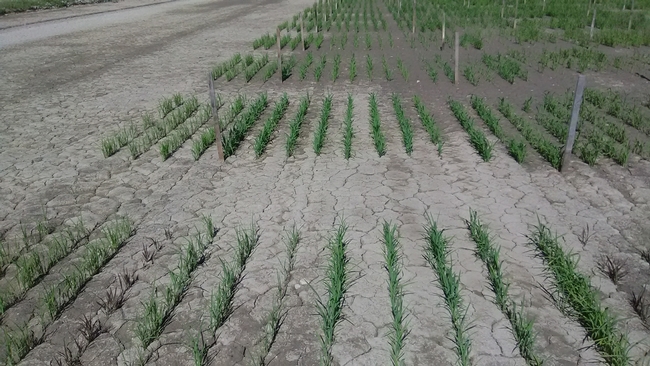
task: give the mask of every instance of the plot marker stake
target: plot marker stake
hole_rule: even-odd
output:
[[[220,126],[218,116],[215,92],[214,85],[214,80],[211,72],[208,72],[209,89],[209,93],[212,110],[212,118],[214,123],[214,127],[216,138],[216,142],[219,161],[224,162],[224,156]]]
[[[276,30],[277,45],[278,51],[278,68],[281,82],[283,81],[282,72],[282,67],[281,48],[281,32],[279,26]]]
[[[561,170],[563,170],[566,165],[568,155],[572,153],[573,146],[574,144],[579,114],[583,97],[584,87],[585,89],[586,80],[585,75],[579,74],[577,83],[576,88],[573,106],[570,123],[567,139],[563,152],[562,157]]]
[[[458,84],[459,64],[459,32],[455,32],[455,67],[454,84]]]

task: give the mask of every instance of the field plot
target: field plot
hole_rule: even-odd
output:
[[[223,1],[189,0],[174,3],[156,18],[79,32],[7,48],[0,57],[8,72],[0,78],[0,91],[10,103],[2,107],[0,145],[0,362],[7,365],[645,365],[650,364],[650,3],[646,0],[600,2],[557,0],[414,0]],[[578,72],[587,77],[572,154],[563,159]],[[60,65],[56,72],[35,65],[45,57],[68,57],[84,67]],[[71,44],[83,50],[89,59],[69,55]],[[215,85],[215,99],[208,99],[206,77]],[[43,76],[38,82],[27,77],[36,69]]]

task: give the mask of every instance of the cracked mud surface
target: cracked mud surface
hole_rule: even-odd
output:
[[[314,305],[317,294],[324,296],[325,247],[338,217],[346,218],[353,283],[346,295],[345,320],[340,325],[332,352],[337,365],[375,365],[388,363],[387,335],[391,319],[380,234],[384,219],[397,224],[401,234],[403,270],[410,335],[404,344],[407,365],[448,365],[456,362],[450,324],[434,274],[423,257],[425,213],[431,214],[451,237],[452,263],[460,278],[471,324],[472,358],[475,365],[524,365],[506,319],[495,304],[482,262],[476,256],[464,223],[472,207],[489,226],[499,246],[512,297],[535,319],[538,351],[553,365],[587,365],[603,363],[581,326],[561,313],[544,291],[552,286],[526,237],[540,217],[565,238],[564,247],[580,255],[580,270],[590,276],[604,303],[621,318],[619,326],[637,346],[630,353],[638,358],[648,351],[648,332],[627,301],[630,293],[649,283],[650,266],[638,253],[649,245],[650,166],[647,160],[632,159],[626,169],[605,160],[592,169],[577,160],[562,174],[535,158],[519,166],[498,143],[493,160],[484,164],[445,104],[450,93],[468,105],[467,91],[452,86],[426,94],[424,83],[415,87],[442,128],[446,141],[441,158],[413,112],[409,111],[415,131],[413,156],[405,155],[390,101],[391,89],[383,82],[324,84],[270,81],[264,86],[272,103],[285,91],[292,101],[263,159],[255,160],[250,139],[226,163],[219,163],[214,147],[195,163],[187,144],[164,163],[154,148],[133,161],[124,150],[105,160],[98,145],[101,138],[156,107],[159,98],[178,92],[206,97],[204,76],[209,67],[236,52],[250,49],[250,41],[312,2],[302,0],[249,2],[192,0],[149,7],[131,20],[3,48],[0,58],[0,231],[8,242],[20,236],[20,222],[34,223],[46,207],[48,218],[60,222],[82,216],[88,226],[124,214],[136,220],[137,232],[49,327],[44,342],[26,355],[23,365],[47,365],[79,336],[78,323],[85,315],[101,320],[104,329],[79,358],[83,365],[124,365],[137,359],[136,323],[153,289],[169,282],[168,272],[176,268],[180,249],[203,215],[210,215],[220,230],[209,247],[206,261],[194,272],[192,283],[155,345],[149,365],[192,365],[189,341],[208,323],[209,298],[221,279],[221,261],[231,259],[236,227],[256,221],[262,234],[234,298],[234,312],[217,333],[212,365],[246,364],[259,341],[277,282],[276,273],[285,254],[281,233],[294,224],[302,231],[285,301],[287,314],[266,360],[271,365],[318,365],[320,325]],[[0,327],[4,330],[37,318],[38,298],[82,255],[77,251],[56,266],[20,302],[5,312]],[[121,309],[107,315],[97,303],[124,268],[137,270],[138,277]],[[294,158],[285,158],[283,137],[300,98],[307,90],[314,95]],[[334,93],[332,116],[323,153],[317,157],[310,148],[324,93]],[[368,95],[377,92],[388,154],[378,158],[369,133]],[[595,266],[602,253],[626,259],[630,274],[616,286]],[[342,131],[347,91],[355,98],[353,156],[348,162],[343,157]],[[260,85],[224,84],[217,90],[228,98],[238,92],[253,96]],[[153,263],[143,264],[141,248],[154,240],[161,245]],[[587,224],[593,235],[584,246],[578,238]],[[573,86],[571,80],[555,87],[557,91]]]

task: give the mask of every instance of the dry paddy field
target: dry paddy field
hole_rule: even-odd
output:
[[[649,1],[592,3],[585,0],[460,1],[330,0],[183,0],[153,4],[138,1],[0,16],[0,363],[15,365],[648,365],[650,349],[650,66]],[[588,79],[572,157],[561,166],[578,71]],[[207,91],[208,73],[215,83],[218,114],[214,119]],[[460,67],[454,71],[454,32],[460,34]],[[226,161],[219,161],[215,127],[219,122]],[[281,66],[278,61],[276,30],[280,30]]]

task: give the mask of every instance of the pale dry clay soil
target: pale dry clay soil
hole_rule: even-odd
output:
[[[433,271],[423,259],[425,213],[431,214],[452,237],[452,260],[461,280],[471,322],[472,358],[475,365],[524,365],[505,317],[495,305],[482,263],[477,259],[463,222],[472,207],[490,227],[501,249],[505,275],[512,282],[511,293],[536,320],[538,350],[552,365],[601,364],[600,358],[578,324],[562,315],[542,289],[550,284],[526,236],[539,217],[565,237],[565,247],[581,255],[580,268],[600,290],[604,303],[621,317],[620,327],[637,345],[631,353],[640,358],[648,349],[648,331],[632,311],[625,293],[595,268],[602,252],[627,261],[631,279],[644,282],[650,270],[638,251],[648,247],[649,178],[647,161],[632,161],[628,169],[604,162],[595,170],[577,161],[563,175],[544,164],[522,167],[511,159],[500,144],[491,163],[482,163],[445,105],[446,94],[428,99],[426,103],[443,127],[447,141],[441,158],[418,126],[413,156],[403,153],[396,121],[389,105],[389,92],[372,83],[334,87],[333,119],[323,155],[315,157],[310,144],[324,88],[315,84],[284,91],[277,82],[266,84],[271,101],[288,91],[292,101],[288,115],[295,113],[298,97],[308,90],[315,94],[297,156],[286,160],[281,137],[274,140],[265,158],[254,160],[250,138],[226,163],[219,163],[213,147],[196,163],[186,146],[164,163],[154,149],[132,162],[125,151],[104,160],[98,141],[119,126],[155,109],[159,98],[177,92],[205,99],[205,75],[210,66],[236,52],[249,50],[251,41],[312,2],[306,1],[214,1],[190,0],[7,29],[0,31],[0,207],[0,230],[8,241],[20,235],[19,221],[34,222],[46,206],[48,218],[59,222],[81,216],[88,225],[126,214],[137,222],[137,232],[47,331],[45,341],[26,356],[23,365],[46,365],[78,336],[78,322],[86,315],[101,320],[106,329],[80,357],[83,365],[130,364],[137,357],[136,321],[153,288],[168,281],[168,272],[178,264],[178,251],[203,214],[211,216],[220,229],[189,289],[163,333],[148,363],[159,365],[192,364],[188,343],[206,319],[210,295],[220,279],[221,259],[230,259],[236,226],[256,221],[262,234],[235,299],[235,311],[218,333],[212,364],[228,365],[248,363],[262,334],[263,320],[273,300],[277,269],[285,255],[280,235],[294,224],[302,231],[287,298],[288,314],[266,361],[274,365],[318,365],[319,331],[314,292],[322,294],[327,239],[342,216],[349,225],[351,268],[355,279],[346,296],[345,321],[340,325],[332,355],[340,365],[375,365],[388,363],[387,335],[391,319],[380,235],[381,223],[386,219],[398,225],[401,235],[410,333],[406,341],[406,364],[447,365],[456,361],[450,336],[451,327]],[[105,317],[96,303],[123,268],[137,269],[138,278],[121,310]],[[368,123],[368,93],[379,93],[389,153],[380,159],[372,147]],[[5,331],[30,319],[45,285],[38,285],[4,315],[1,326]],[[347,89],[355,99],[355,136],[352,160],[343,159],[341,135]],[[142,265],[141,248],[151,238],[164,244],[153,264]],[[220,88],[226,99],[238,92],[254,95],[260,86]],[[578,236],[588,224],[594,234],[586,245],[579,244]],[[43,282],[53,282],[65,268],[65,260]],[[282,120],[277,137],[287,131],[287,121]],[[0,20],[18,23],[27,14]]]

